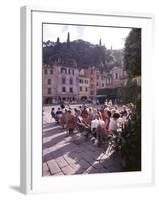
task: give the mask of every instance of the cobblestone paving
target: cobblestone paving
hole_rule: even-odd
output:
[[[61,175],[84,174],[101,173],[112,172],[122,172],[122,166],[120,157],[116,152],[109,157],[99,161],[98,158],[103,153],[103,148],[100,148],[94,145],[91,141],[87,139],[80,144],[74,143],[72,136],[68,136],[66,130],[61,128],[61,126],[57,125],[51,120],[45,120],[43,126],[43,176],[57,175]]]

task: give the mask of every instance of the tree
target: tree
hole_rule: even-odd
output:
[[[109,52],[106,48],[105,46],[95,45],[90,43],[90,42],[79,39],[79,40],[70,41],[70,35],[68,32],[67,41],[65,42],[60,42],[60,40],[58,37],[56,42],[50,42],[49,40],[48,44],[43,42],[43,61],[45,64],[49,64],[51,62],[58,61],[60,60],[64,63],[68,63],[68,60],[73,59],[77,62],[77,66],[82,67],[95,66],[103,69],[103,68],[107,69],[107,60],[111,60],[111,56]]]
[[[127,72],[128,76],[127,82],[126,82],[125,86],[122,87],[120,92],[123,96],[125,103],[129,103],[132,102],[135,108],[132,112],[131,126],[130,130],[127,131],[131,133],[131,137],[127,138],[124,145],[122,154],[125,158],[124,154],[130,155],[125,157],[127,157],[127,168],[132,171],[137,170],[141,170],[141,76],[141,29],[137,29],[135,28],[130,31],[130,32],[127,38],[126,39],[124,51],[124,67]]]
[[[71,47],[70,46],[70,33],[68,31],[67,40],[67,48]]]
[[[126,39],[124,53],[124,66],[129,76],[129,77],[140,76],[141,76],[141,29],[133,28],[130,32],[127,38]]]
[[[100,37],[99,44],[99,46],[102,46],[102,42]]]
[[[115,64],[119,66],[123,66],[123,49],[118,49],[120,50],[112,50],[115,60]]]
[[[58,36],[57,39],[56,44],[59,44],[60,42],[60,38]]]

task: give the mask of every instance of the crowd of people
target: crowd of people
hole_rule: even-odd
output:
[[[51,111],[51,116],[55,119],[56,123],[61,125],[63,129],[64,128],[68,130],[68,135],[71,135],[76,132],[84,132],[86,135],[86,137],[93,137],[97,139],[99,147],[102,143],[103,143],[106,137],[113,131],[117,131],[117,130],[122,128],[124,124],[131,116],[132,111],[132,107],[124,105],[122,106],[113,105],[111,100],[107,101],[107,99],[104,104],[100,108],[96,108],[88,106],[84,104],[81,106],[77,107],[73,109],[70,105],[65,105],[63,104],[55,110],[54,106]]]

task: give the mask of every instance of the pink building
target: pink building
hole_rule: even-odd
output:
[[[49,104],[54,103],[58,103],[61,101],[78,101],[79,99],[79,69],[76,67],[71,67],[55,63],[57,64],[49,65],[44,65],[43,68],[43,92],[43,103]]]
[[[91,100],[92,98],[92,100],[96,98],[96,88],[97,90],[96,85],[96,71],[95,67],[90,67],[86,69],[85,70],[85,74],[89,79],[89,86],[90,90],[89,91],[89,96]]]
[[[119,66],[115,66],[109,71],[100,70],[97,68],[93,67],[89,67],[85,69],[84,68],[79,70],[76,66],[66,66],[63,64],[55,63],[51,65],[43,65],[43,103],[49,104],[52,103],[58,103],[61,101],[65,101],[76,102],[82,99],[82,97],[86,99],[96,100],[97,91],[100,89],[109,88],[113,88],[120,87],[124,82],[127,76],[126,72],[122,69],[124,68]]]

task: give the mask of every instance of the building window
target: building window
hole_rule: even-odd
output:
[[[110,82],[110,78],[107,79],[107,83],[109,86]]]
[[[93,89],[93,84],[91,84],[91,88]]]
[[[66,92],[66,88],[64,87],[62,87],[62,92]]]
[[[93,95],[93,91],[91,91],[91,95]]]
[[[47,69],[45,69],[44,73],[47,74]]]
[[[89,91],[88,90],[87,86],[86,88],[85,86],[85,92]]]
[[[104,87],[104,83],[102,83],[102,87]]]
[[[76,79],[76,83],[79,83],[80,80],[77,76]]]
[[[48,79],[48,85],[52,84],[51,83],[51,79]]]
[[[80,91],[82,91],[82,87],[80,87]]]
[[[91,74],[93,74],[93,69],[91,69]]]
[[[70,68],[68,71],[69,75],[70,73]]]
[[[52,93],[51,88],[48,88],[48,94],[51,94]]]
[[[97,80],[99,80],[99,76],[97,76]]]
[[[72,71],[72,72],[74,76],[74,68]]]
[[[118,73],[116,73],[115,76],[116,79],[118,79]]]
[[[70,88],[70,93],[73,93],[73,88]]]
[[[107,78],[107,85],[110,85],[111,83],[111,78]]]
[[[51,68],[50,73],[51,74],[53,74],[53,70]]]
[[[61,68],[61,74],[66,74],[67,72],[66,68]]]
[[[65,84],[66,83],[66,79],[64,78],[62,78],[62,84]]]
[[[96,85],[97,86],[99,86],[98,81]]]
[[[73,80],[71,78],[70,80],[70,84],[72,85],[73,84]]]
[[[91,78],[91,81],[93,81],[93,78]]]

